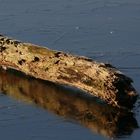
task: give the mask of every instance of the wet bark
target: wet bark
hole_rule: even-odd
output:
[[[0,64],[4,69],[11,68],[22,72],[26,74],[43,80],[47,80],[56,83],[72,86],[76,87],[85,91],[89,94],[98,97],[109,104],[111,104],[114,106],[131,108],[135,102],[137,97],[137,93],[131,84],[132,80],[128,77],[123,74],[110,64],[106,64],[97,62],[85,57],[76,56],[72,55],[62,52],[49,49],[45,47],[41,47],[33,44],[27,43],[23,43],[19,41],[7,38],[1,35],[0,38]]]

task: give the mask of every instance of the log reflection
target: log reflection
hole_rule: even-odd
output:
[[[108,137],[118,137],[127,135],[131,135],[132,133],[138,126],[137,122],[132,113],[114,108],[108,105],[102,103],[96,98],[86,96],[80,91],[70,89],[47,82],[30,78],[26,76],[11,70],[5,71],[1,69],[0,70],[0,92],[1,92],[12,97],[17,99],[22,100],[29,102],[32,102],[60,116],[66,117],[65,118],[74,120],[84,126],[90,129],[94,132],[101,134]]]

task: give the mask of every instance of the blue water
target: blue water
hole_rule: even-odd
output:
[[[134,86],[139,93],[140,87],[139,85],[140,81],[139,76],[140,78],[140,0],[66,0],[0,0],[0,33],[23,41],[49,47],[49,48],[63,51],[78,55],[82,55],[104,62],[108,62],[119,68],[123,72],[134,80]],[[0,99],[0,133],[1,139],[7,140],[9,139],[13,140],[17,139],[24,140],[67,140],[76,140],[107,139],[107,138],[77,123],[75,123],[54,114],[47,110],[45,110],[40,107],[20,101],[8,96],[1,94]],[[120,139],[130,139],[134,140],[140,137],[140,129],[135,129],[131,135],[121,137]],[[138,113],[139,109],[134,114],[138,124],[140,123],[140,114]]]

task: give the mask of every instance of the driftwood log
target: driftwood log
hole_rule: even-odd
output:
[[[22,72],[28,75],[44,80],[46,80],[57,83],[76,87],[85,91],[89,94],[98,97],[109,104],[111,104],[114,106],[132,108],[137,98],[137,94],[135,90],[131,84],[132,80],[128,77],[123,74],[110,64],[106,64],[97,62],[85,57],[75,56],[59,51],[51,50],[45,47],[41,47],[33,44],[27,43],[23,43],[19,41],[11,39],[0,34],[0,64],[4,69],[11,68]]]
[[[110,139],[113,138],[117,138],[124,137],[130,135],[134,132],[134,130],[138,128],[138,124],[134,114],[128,110],[115,107],[110,106],[112,105],[102,104],[98,98],[86,96],[86,94],[80,90],[75,90],[49,82],[44,81],[29,77],[24,75],[19,72],[12,70],[5,71],[5,70],[0,69],[0,92],[11,97],[16,99],[17,100],[25,102],[29,104],[32,103],[37,105],[61,117],[72,121],[80,124],[94,132],[98,133],[107,137]]]

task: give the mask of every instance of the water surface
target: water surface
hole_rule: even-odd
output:
[[[140,58],[140,0],[79,0],[10,0],[0,0],[0,33],[27,42],[47,46],[52,49],[60,50],[78,55],[82,55],[104,62],[108,62],[119,68],[123,72],[134,80],[134,86],[139,93],[140,90],[139,81],[140,73],[140,64],[139,66]],[[52,140],[56,139],[60,140],[71,139],[75,140],[79,139],[83,140],[100,139],[107,139],[109,135],[119,137],[119,139],[129,139],[136,140],[140,135],[140,130],[136,128],[139,126],[140,120],[139,108],[134,111],[134,114],[123,115],[123,117],[128,119],[129,125],[127,123],[123,125],[122,130],[119,124],[122,123],[126,119],[120,119],[122,114],[117,116],[116,124],[110,125],[103,123],[99,113],[95,118],[90,114],[97,114],[96,110],[103,111],[104,120],[108,120],[107,116],[104,112],[110,113],[114,112],[113,109],[106,108],[112,112],[107,112],[95,101],[89,102],[81,97],[75,100],[76,106],[79,110],[81,104],[84,113],[88,108],[92,113],[87,112],[89,120],[84,120],[76,117],[81,116],[74,113],[70,113],[65,109],[62,110],[54,107],[51,108],[42,106],[43,100],[36,97],[32,98],[34,90],[33,89],[27,92],[20,92],[28,89],[28,86],[32,87],[36,83],[37,89],[40,89],[38,93],[44,96],[42,89],[48,92],[46,93],[52,100],[47,100],[56,103],[60,103],[59,96],[56,99],[56,90],[60,89],[59,94],[77,92],[70,89],[56,88],[56,86],[48,86],[36,81],[26,82],[25,89],[20,89],[18,83],[12,82],[9,75],[2,73],[0,80],[2,80],[2,76],[9,77],[6,84],[2,86],[0,86],[10,90],[6,91],[2,90],[0,98],[0,134],[2,139],[41,140],[45,140],[47,139]],[[69,98],[71,102],[75,99],[73,97],[65,96],[64,95],[66,107],[73,106],[72,104],[66,104]],[[19,79],[13,76],[14,79],[18,79],[22,88],[24,79]],[[37,106],[33,104],[41,103]],[[2,83],[6,82],[4,78]],[[130,129],[124,126],[130,126]],[[49,92],[53,94],[51,97]],[[128,129],[124,131],[124,127]],[[78,112],[81,113],[82,109]],[[26,78],[25,81],[29,81]],[[78,101],[80,105],[78,106]],[[110,131],[110,129],[115,131]]]

